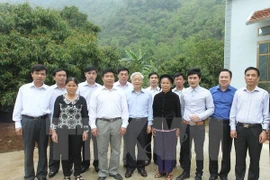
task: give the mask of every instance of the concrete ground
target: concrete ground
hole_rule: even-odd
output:
[[[0,180],[18,180],[23,179],[24,172],[24,168],[23,157],[24,159],[23,151],[17,151],[19,152],[1,153],[0,156],[0,171],[1,173]],[[261,155],[260,168],[260,180],[269,180],[270,176],[269,169],[270,171],[269,156],[269,152],[268,143],[264,143]],[[134,172],[130,180],[138,180],[143,179],[150,180],[155,179],[154,176],[157,172],[157,166],[152,162],[146,169],[148,173],[148,177],[145,178],[141,177],[137,171]],[[203,180],[209,180],[208,161],[208,134],[206,134],[204,149],[205,156]],[[95,180],[98,178],[97,174],[92,166],[91,166],[89,170],[82,174],[85,180]],[[235,157],[234,148],[233,146],[231,158],[232,162],[232,169],[228,177],[229,180],[235,180],[234,170],[235,162]],[[195,169],[195,163],[194,159],[195,155],[193,150],[193,158],[192,165],[191,176],[190,180],[194,179]],[[174,176],[174,180],[182,171],[180,167],[178,162],[177,167],[173,171]],[[63,179],[62,169],[60,170],[56,176],[50,179],[55,180]],[[119,170],[120,174],[124,177],[125,171],[125,167],[124,169],[121,163]],[[35,165],[37,161],[37,149],[35,149]],[[177,151],[178,157],[180,148],[178,143]],[[107,180],[111,180],[114,178],[108,177]],[[247,168],[248,166],[249,158],[247,158]],[[165,179],[164,177],[159,179]],[[179,159],[179,157],[176,158]]]

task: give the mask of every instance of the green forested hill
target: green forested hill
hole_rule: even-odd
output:
[[[135,3],[130,3],[130,6],[125,6],[106,20],[100,23],[102,30],[100,37],[100,44],[117,46],[124,49],[142,49],[156,58],[154,59],[165,60],[169,60],[180,54],[187,52],[184,45],[189,38],[195,36],[199,36],[202,38],[212,38],[218,41],[222,40],[224,35],[224,17],[225,5],[224,1],[206,0],[203,1],[199,0],[178,0],[150,0],[140,1],[128,0],[126,4],[130,1]],[[166,6],[165,2],[173,6]]]
[[[110,45],[118,47],[124,57],[124,49],[133,49],[134,51],[141,49],[158,59],[163,59],[167,60],[173,58],[181,53],[187,52],[183,47],[188,38],[195,35],[199,35],[203,38],[211,38],[222,41],[224,33],[225,0],[75,0],[49,0],[45,1],[35,0],[12,0],[14,1],[0,0],[8,2],[29,2],[31,5],[57,9],[63,9],[64,6],[77,6],[82,12],[87,14],[89,20],[100,26],[102,30],[98,37],[100,45],[105,46]]]
[[[216,83],[216,76],[219,69],[223,67],[223,48],[225,5],[225,0],[75,0],[48,0],[44,1],[38,0],[27,0],[33,6],[40,6],[60,10],[67,6],[77,6],[81,12],[87,14],[89,20],[100,27],[101,31],[98,35],[98,43],[100,47],[111,47],[118,55],[128,61],[119,61],[124,65],[128,67],[133,71],[138,70],[148,64],[149,66],[143,70],[145,74],[150,71],[155,70],[161,73],[175,73],[175,71],[181,71],[185,73],[186,70],[193,67],[200,67],[203,71],[204,76],[203,83],[209,87]],[[26,0],[14,0],[10,1],[4,0],[0,0],[1,1],[17,3],[20,2],[26,2]]]

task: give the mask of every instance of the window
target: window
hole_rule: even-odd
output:
[[[257,65],[259,70],[260,70],[260,76],[259,87],[260,87],[270,92],[270,41],[265,41],[263,42],[259,42],[258,57]]]
[[[262,27],[258,29],[258,36],[261,36],[270,35],[270,26],[265,26],[267,27]]]

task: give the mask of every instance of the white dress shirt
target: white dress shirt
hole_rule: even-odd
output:
[[[91,129],[96,128],[96,119],[99,118],[104,118],[108,119],[112,118],[121,117],[122,119],[122,127],[127,127],[128,123],[129,114],[128,111],[128,107],[126,97],[124,93],[119,89],[114,87],[110,90],[103,86],[102,87],[95,91],[91,97],[90,106],[89,112],[90,124]]]
[[[186,88],[184,88],[181,90],[177,90],[176,86],[173,90],[172,88],[172,92],[176,93],[179,97],[180,101],[180,105],[182,102],[181,101],[182,91]]]
[[[91,86],[86,82],[88,81],[86,81],[81,83],[80,82],[79,87],[77,91],[77,94],[84,97],[87,103],[87,108],[89,112],[89,110],[90,102],[92,94],[99,88],[102,87],[100,84],[96,83],[92,86]]]
[[[125,92],[123,93],[127,93],[133,90],[134,89],[133,85],[129,82],[126,83],[125,86],[122,86],[119,81],[118,81],[114,83],[114,87],[122,90],[123,91]]]
[[[22,117],[22,115],[37,117],[50,113],[50,111],[46,102],[48,86],[44,84],[40,87],[39,88],[35,87],[34,83],[33,82],[21,86],[18,93],[15,104],[13,112],[13,121],[15,121],[15,128],[20,128],[22,127],[21,123]]]
[[[50,111],[50,123],[52,127],[52,120],[54,108],[55,101],[57,97],[66,93],[66,90],[64,86],[64,88],[60,88],[55,84],[51,86],[48,89],[46,97],[47,97],[47,101],[48,107]]]
[[[152,96],[152,100],[154,100],[154,96],[160,92],[161,92],[161,88],[158,86],[154,89],[153,90],[151,86],[148,87],[144,89],[149,92],[150,92],[150,93]]]
[[[246,88],[242,88],[236,91],[234,97],[230,113],[230,124],[231,130],[236,130],[236,126],[237,122],[243,123],[256,124],[262,124],[263,129],[268,129],[269,121],[269,96],[268,92],[261,88],[257,87],[252,91],[248,91]]]
[[[182,91],[181,102],[181,111],[183,115],[183,119],[187,121],[191,121],[190,119],[190,115],[198,115],[200,120],[198,121],[203,121],[214,113],[214,105],[212,96],[209,90],[203,88],[198,85],[195,89],[191,88],[192,87],[187,88]]]

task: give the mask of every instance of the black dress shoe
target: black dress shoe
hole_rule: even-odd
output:
[[[152,162],[150,160],[146,160],[145,162],[145,166],[147,166]]]
[[[50,171],[48,175],[49,179],[50,178],[54,177],[57,173],[59,171]]]
[[[227,176],[225,175],[219,175],[220,179],[223,180],[228,180]]]
[[[133,172],[129,170],[127,170],[125,174],[125,178],[130,178],[132,176]]]
[[[217,180],[218,178],[218,176],[216,175],[211,175],[209,179],[210,180]]]
[[[195,177],[195,180],[202,180],[202,175],[198,175],[198,173]]]
[[[176,180],[182,180],[186,179],[190,177],[190,172],[184,171],[183,171],[181,175],[176,178]]]
[[[90,168],[88,167],[90,166],[82,166],[81,169],[81,173],[83,173]]]
[[[98,174],[99,170],[99,167],[97,166],[93,167],[95,168],[95,172],[97,172]]]
[[[122,180],[123,179],[121,175],[119,173],[114,175],[113,174],[109,174],[109,176],[115,178],[113,179]]]
[[[147,173],[145,169],[140,169],[142,170],[138,170],[138,171],[142,177],[147,177]]]
[[[96,180],[105,180],[107,178],[105,177],[98,177],[98,179]]]

